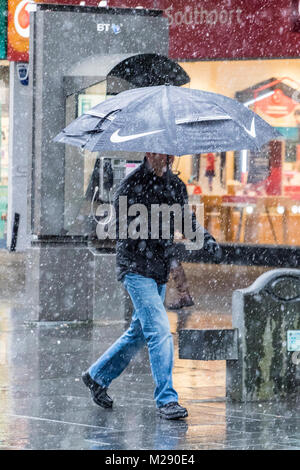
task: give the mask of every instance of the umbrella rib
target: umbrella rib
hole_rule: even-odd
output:
[[[148,90],[148,93],[146,93],[137,100],[133,100],[132,102],[128,103],[128,105],[123,108],[122,107],[122,112],[127,111],[134,111],[135,106],[140,106],[145,101],[149,99],[149,96],[157,94],[159,94],[161,90],[157,88],[160,88],[158,87],[151,87],[151,90]],[[132,108],[130,107],[132,104]]]
[[[227,115],[221,115],[216,117],[214,116],[201,116],[191,115],[191,116],[186,118],[178,119],[175,120],[176,124],[182,124],[186,123],[207,121],[220,120],[231,120],[231,117]]]
[[[177,141],[177,130],[176,126],[175,115],[173,111],[172,110],[172,106],[171,97],[170,99],[171,94],[170,92],[171,86],[167,85],[168,86],[165,86],[166,91],[166,95],[170,94],[169,95],[169,115],[170,123],[173,128],[173,133],[175,136],[176,141],[175,142],[175,146],[173,141],[172,150],[172,154],[176,155],[175,154],[175,149],[178,148]]]
[[[104,131],[99,128],[99,126],[100,126],[104,123],[106,119],[109,120],[109,117],[113,114],[120,110],[114,110],[109,113],[99,121],[96,127],[90,132],[88,132],[89,136],[89,137],[85,143],[82,147],[83,149],[87,146],[94,135],[98,133],[99,134]],[[111,119],[110,119],[110,120],[114,121]]]
[[[135,96],[132,96],[130,101],[122,108],[120,110],[122,111],[128,107],[131,103],[135,103],[137,100],[135,94],[139,94],[144,93],[144,89],[135,89],[131,90],[128,90],[123,92],[124,94],[129,92]],[[85,114],[93,115],[99,117],[105,117],[108,113],[104,114],[99,112],[95,109],[99,106],[99,104],[87,111]],[[113,107],[115,101],[116,101],[118,106],[119,106],[118,99],[119,94],[116,97],[110,98],[102,103],[100,103],[100,106],[105,103],[111,103]],[[158,88],[156,87],[150,87],[153,88]],[[151,92],[153,91],[152,89]],[[116,110],[115,108],[114,111]]]
[[[242,124],[240,124],[238,120],[237,120],[233,117],[231,117],[231,120],[237,124],[245,133],[245,130]],[[248,134],[252,139],[254,142],[257,150],[259,151],[260,149],[260,147],[258,146],[256,138],[249,134]],[[226,113],[225,109],[223,109],[223,107],[218,104],[214,103],[215,105],[225,113]],[[254,116],[252,117],[257,117],[257,115],[253,112],[252,112]],[[237,103],[239,103],[238,101]],[[249,109],[248,111],[250,111]]]

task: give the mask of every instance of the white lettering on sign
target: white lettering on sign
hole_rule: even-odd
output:
[[[97,26],[97,31],[100,32],[104,32],[104,31],[108,32],[109,30],[110,24],[100,23],[98,23]]]
[[[180,11],[173,12],[173,6],[169,6],[165,11],[165,13],[168,18],[169,22],[169,26],[175,25],[178,26],[182,24],[191,25],[200,25],[204,24],[211,25],[221,24],[224,25],[226,24],[231,25],[235,20],[239,24],[243,24],[241,16],[242,11],[240,8],[236,9],[220,9],[208,10],[201,7],[199,8],[185,7],[184,11],[178,10]]]
[[[120,33],[122,24],[118,25],[119,24],[101,23],[97,23],[97,31],[100,32],[107,32],[111,31],[116,35]]]

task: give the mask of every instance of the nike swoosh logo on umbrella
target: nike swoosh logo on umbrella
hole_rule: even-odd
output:
[[[255,138],[256,136],[255,124],[255,120],[253,117],[250,130],[248,129],[244,126],[243,126],[245,130],[251,137]]]
[[[129,135],[125,136],[120,136],[118,132],[122,129],[118,129],[111,135],[110,140],[111,142],[116,143],[124,142],[139,138],[145,136],[162,132],[166,129],[163,129],[152,131],[136,134]]]

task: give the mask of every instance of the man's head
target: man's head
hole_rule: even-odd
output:
[[[162,176],[165,171],[166,171],[167,167],[167,157],[169,157],[169,162],[170,168],[171,168],[174,161],[174,155],[171,155],[167,156],[166,154],[154,153],[147,152],[145,155],[147,160],[150,166],[158,176]]]

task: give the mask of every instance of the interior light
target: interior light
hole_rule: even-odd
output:
[[[254,209],[253,210],[253,206],[247,206],[246,209],[247,214],[252,214]]]
[[[294,205],[291,207],[291,210],[293,214],[297,214],[298,212],[298,206]]]
[[[282,206],[278,205],[277,207],[277,211],[279,214],[283,214],[285,212],[285,208]]]

